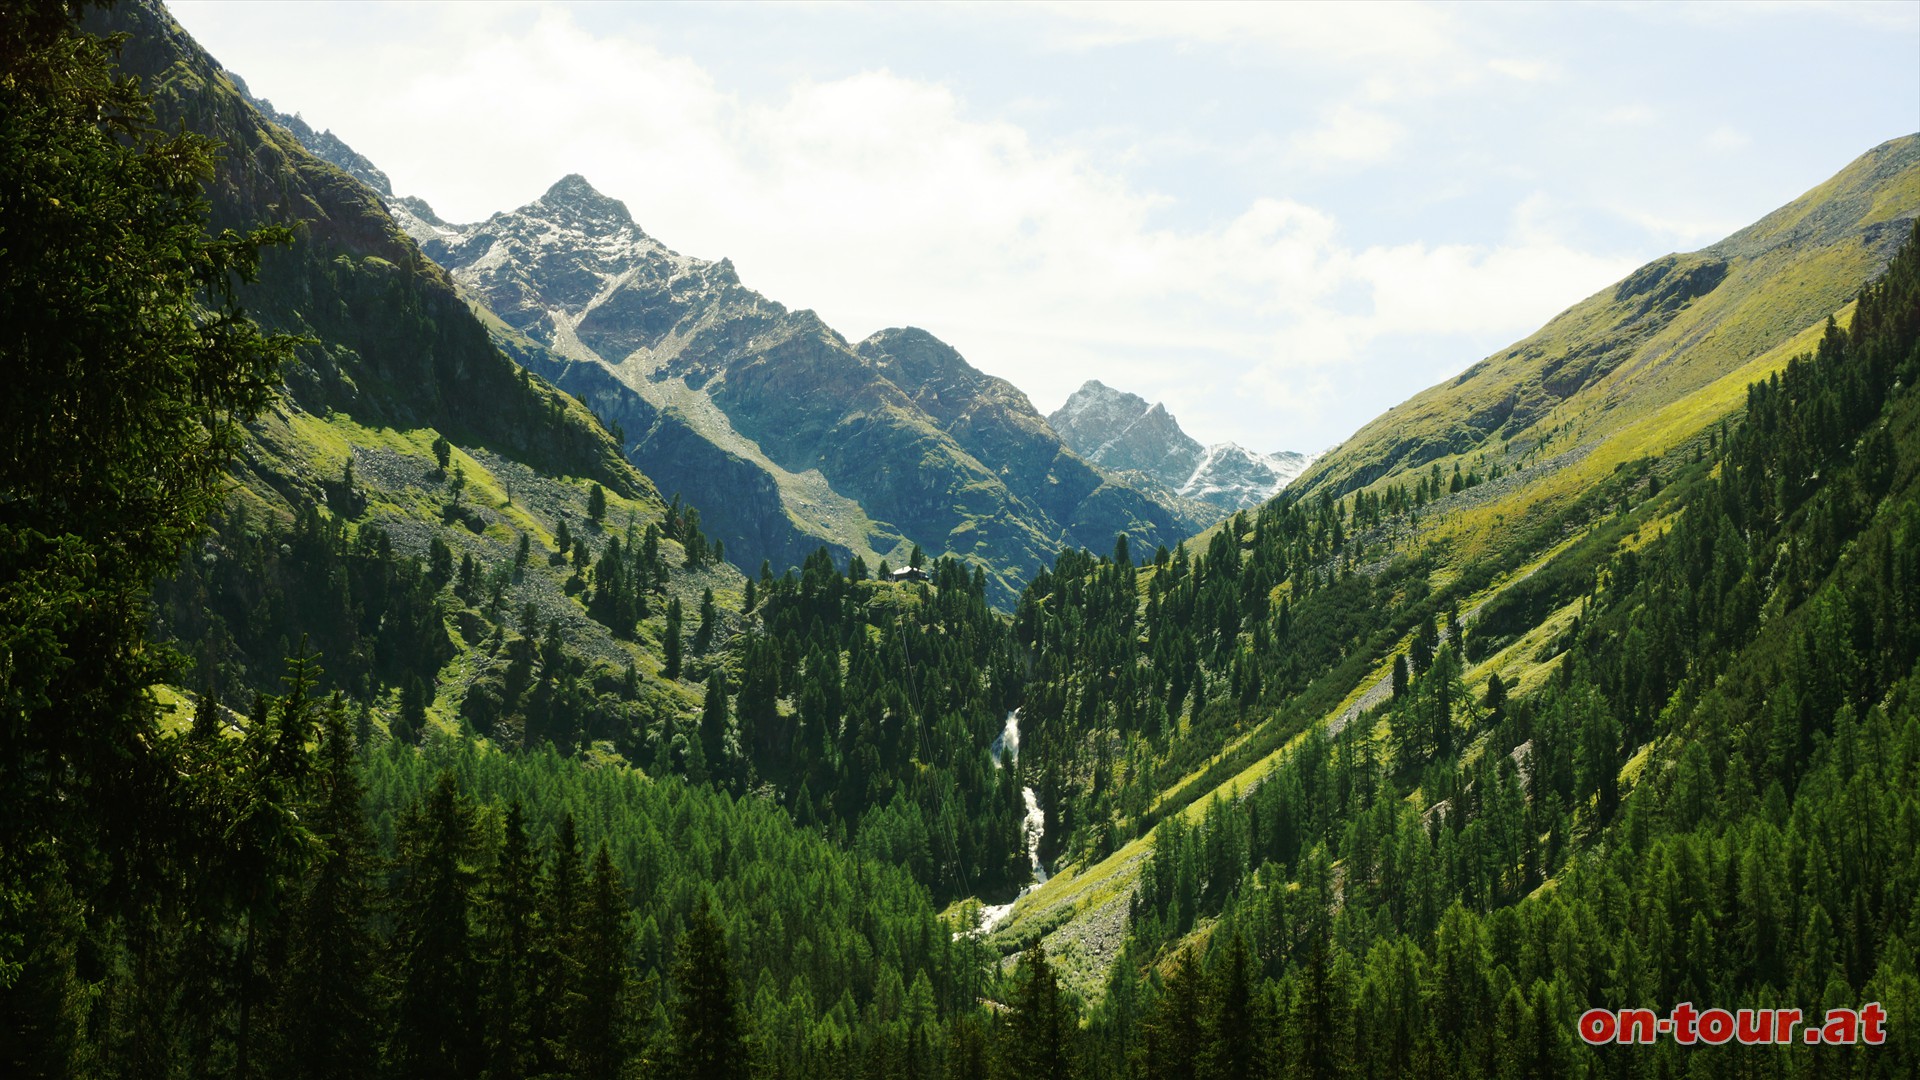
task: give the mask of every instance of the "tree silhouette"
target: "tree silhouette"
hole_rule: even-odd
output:
[[[675,999],[672,1014],[672,1041],[668,1075],[679,1080],[741,1080],[746,1076],[748,1057],[742,1025],[737,1009],[724,932],[712,913],[710,903],[704,896],[689,915],[680,942],[674,974]]]

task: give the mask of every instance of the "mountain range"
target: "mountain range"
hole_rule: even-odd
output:
[[[853,556],[902,564],[915,546],[982,564],[1001,603],[1062,544],[1103,545],[1123,531],[1147,546],[1170,543],[1207,522],[1207,509],[1170,499],[1158,500],[1081,459],[1060,440],[1017,387],[972,368],[953,348],[917,328],[888,329],[851,344],[809,311],[791,311],[744,286],[732,264],[679,255],[640,229],[623,205],[570,175],[533,203],[473,225],[449,226],[418,199],[389,201],[395,219],[471,298],[499,319],[495,334],[523,364],[579,398],[622,434],[628,457],[666,489],[700,506],[703,526],[724,542],[737,565],[796,565],[822,544],[841,562]]]
[[[1090,379],[1046,419],[1070,447],[1089,461],[1136,480],[1149,489],[1170,492],[1172,497],[1209,504],[1218,513],[1229,513],[1261,504],[1274,496],[1311,463],[1311,457],[1292,450],[1263,455],[1228,441],[1205,447],[1182,430],[1165,407]]]

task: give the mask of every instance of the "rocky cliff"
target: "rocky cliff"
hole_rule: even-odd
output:
[[[1213,520],[1268,500],[1309,465],[1311,458],[1296,452],[1255,453],[1228,441],[1205,447],[1183,431],[1165,407],[1091,379],[1046,419],[1067,444],[1088,460],[1170,494],[1174,498],[1200,504]]]

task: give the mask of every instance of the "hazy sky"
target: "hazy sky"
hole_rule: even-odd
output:
[[[1164,402],[1201,441],[1232,439],[1259,450],[1324,450],[1397,401],[1529,333],[1558,311],[1659,254],[1704,246],[1812,187],[1879,142],[1920,129],[1920,2],[1854,4],[1558,5],[623,5],[172,3],[176,18],[258,95],[338,135],[450,221],[471,221],[530,202],[565,173],[581,172],[670,248],[705,258],[732,257],[744,283],[794,308],[813,308],[852,341],[891,325],[925,326],[1050,411],[1088,377]]]

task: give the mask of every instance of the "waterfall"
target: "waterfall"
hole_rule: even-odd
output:
[[[1022,887],[1014,900],[1005,904],[984,906],[980,910],[980,934],[988,933],[1008,916],[1018,900],[1043,885],[1050,877],[1041,860],[1040,849],[1044,833],[1044,813],[1032,786],[1023,786],[1021,793],[1026,810],[1022,825],[1022,833],[1032,869],[1032,882]],[[1008,713],[1004,727],[991,746],[992,759],[996,768],[1002,767],[1007,760],[1018,760],[1020,741],[1020,709]]]
[[[1020,742],[1019,721],[1020,710],[1016,709],[1008,713],[1005,724],[1001,732],[995,739],[990,748],[993,763],[996,768],[1002,767],[1005,760],[1010,757],[1017,760]]]

